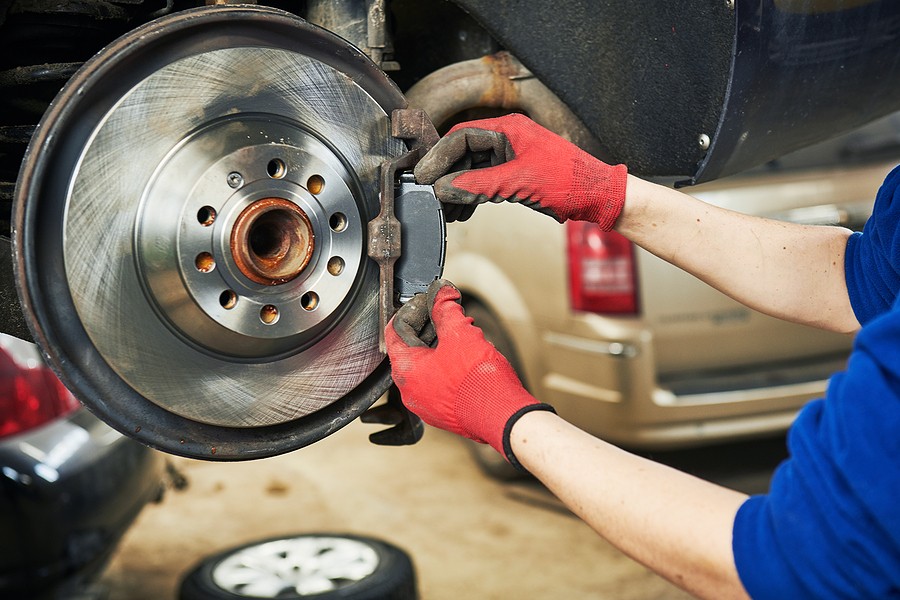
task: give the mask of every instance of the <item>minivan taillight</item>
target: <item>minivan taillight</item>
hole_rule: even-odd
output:
[[[49,368],[41,364],[32,368],[17,364],[7,351],[0,349],[0,437],[16,434],[41,425],[70,412],[79,406],[78,401],[62,384]]]
[[[633,244],[619,233],[602,231],[597,224],[570,220],[567,224],[567,247],[571,306],[573,310],[607,314],[638,314],[637,287]]]

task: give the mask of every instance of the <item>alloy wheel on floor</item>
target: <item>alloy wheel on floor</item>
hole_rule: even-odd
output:
[[[340,599],[347,600],[414,600],[417,596],[414,568],[410,558],[402,549],[383,541],[363,536],[326,534],[305,534],[265,540],[232,548],[205,559],[192,569],[183,580],[179,596],[181,600],[231,600],[269,598],[289,599],[298,598],[318,600]]]

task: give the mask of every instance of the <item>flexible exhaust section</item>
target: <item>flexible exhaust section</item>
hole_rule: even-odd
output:
[[[524,113],[543,126],[569,140],[590,153],[602,158],[601,144],[587,129],[579,118],[550,90],[513,56],[506,51],[481,58],[459,62],[435,71],[411,87],[406,93],[410,106],[424,109],[439,130],[451,124],[454,116],[465,110],[475,108],[492,108]]]

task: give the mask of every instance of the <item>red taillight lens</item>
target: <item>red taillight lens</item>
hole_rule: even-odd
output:
[[[572,310],[608,314],[638,314],[637,286],[635,270],[634,249],[631,242],[617,232],[604,232],[596,224],[569,220],[567,224],[567,248],[569,264],[570,297]]]
[[[0,437],[22,432],[38,426],[78,408],[79,403],[48,368],[42,365],[32,368],[19,366],[5,350],[0,349]]]

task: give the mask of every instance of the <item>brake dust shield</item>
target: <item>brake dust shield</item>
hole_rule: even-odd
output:
[[[231,460],[266,457],[316,442],[364,412],[390,385],[388,365],[378,347],[378,270],[366,256],[366,224],[378,211],[378,165],[406,152],[405,144],[391,136],[389,114],[406,103],[397,88],[360,52],[336,36],[279,10],[250,7],[213,7],[184,12],[154,22],[119,39],[86,64],[57,97],[34,136],[19,178],[14,219],[17,279],[25,312],[38,342],[61,378],[97,415],[121,431],[161,450],[196,458]]]

